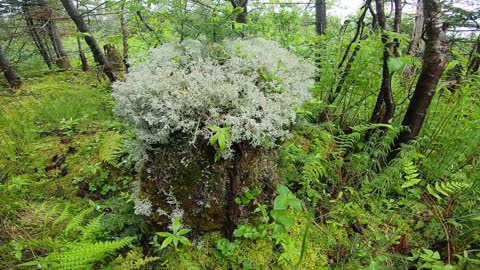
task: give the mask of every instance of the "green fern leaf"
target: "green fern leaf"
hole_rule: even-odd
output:
[[[65,235],[68,235],[70,231],[75,230],[80,230],[81,228],[80,224],[84,221],[86,215],[87,215],[93,211],[92,207],[87,209],[81,212],[76,216],[70,220],[66,227],[65,231]]]

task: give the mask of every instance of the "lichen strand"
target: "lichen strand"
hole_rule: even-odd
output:
[[[225,223],[226,213],[226,185],[229,180],[229,171],[233,165],[231,160],[214,161],[214,150],[206,141],[202,141],[195,146],[190,145],[188,140],[176,140],[175,144],[168,146],[161,146],[148,152],[149,160],[144,164],[141,174],[141,188],[139,196],[143,198],[148,198],[152,203],[153,212],[150,217],[157,223],[163,225],[168,225],[171,221],[170,217],[158,213],[158,208],[170,215],[178,206],[184,211],[183,224],[199,232],[220,230]],[[241,150],[245,153],[240,162],[240,172],[239,177],[241,184],[240,190],[256,186],[260,180],[273,186],[277,179],[275,172],[276,160],[276,151],[258,148],[248,147]],[[178,204],[172,203],[172,195]]]

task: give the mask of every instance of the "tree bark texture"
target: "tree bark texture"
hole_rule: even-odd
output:
[[[415,21],[414,31],[412,36],[412,40],[408,50],[408,54],[416,56],[421,56],[424,50],[425,44],[422,38],[423,36],[424,22],[425,20],[423,8],[423,0],[417,0],[416,14]]]
[[[0,45],[0,70],[3,72],[6,79],[8,83],[12,89],[16,89],[20,87],[21,85],[21,80],[13,70],[10,63],[6,57],[4,53],[3,49]]]
[[[92,35],[88,26],[85,22],[82,16],[77,9],[72,1],[73,0],[61,0],[62,3],[67,12],[74,22],[80,32],[84,34],[84,38],[91,50],[95,60],[102,67],[103,71],[107,76],[111,82],[117,81],[117,78],[113,71],[111,64],[107,60],[100,47],[97,43],[95,39]]]
[[[327,26],[326,5],[326,0],[315,0],[315,8],[316,28],[316,33],[319,35],[324,35],[326,32]]]
[[[126,72],[128,73],[128,68],[129,70],[130,65],[128,62],[128,52],[129,48],[128,41],[128,32],[126,20],[126,13],[125,2],[123,2],[121,8],[121,13],[122,13],[120,22],[121,24],[122,39],[123,51],[123,63],[125,67]]]
[[[421,73],[418,79],[414,93],[404,117],[402,125],[408,127],[409,131],[402,131],[394,143],[392,152],[389,156],[389,160],[393,159],[398,153],[401,143],[408,143],[417,137],[423,125],[430,104],[436,91],[436,88],[443,73],[447,62],[448,42],[446,34],[446,27],[445,20],[441,11],[441,5],[440,0],[423,0],[423,5],[425,21],[425,50],[423,58],[423,64]]]
[[[395,11],[394,20],[394,24],[393,29],[395,32],[400,33],[401,31],[402,13],[402,1],[400,0],[393,0],[394,2]]]

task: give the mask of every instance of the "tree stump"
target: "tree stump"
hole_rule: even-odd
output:
[[[276,150],[269,150],[242,145],[240,148],[241,154],[239,159],[214,161],[215,151],[206,141],[193,146],[186,140],[168,145],[162,145],[148,152],[148,160],[144,163],[140,176],[140,186],[139,199],[151,201],[152,206],[150,218],[155,222],[161,225],[170,225],[172,215],[182,215],[182,223],[198,232],[219,231],[227,225],[231,226],[228,221],[245,217],[243,216],[230,217],[234,198],[250,188],[257,186],[259,182],[263,182],[272,187],[277,180],[275,171],[277,155]],[[231,183],[232,171],[235,167],[238,181],[233,194],[229,188]]]

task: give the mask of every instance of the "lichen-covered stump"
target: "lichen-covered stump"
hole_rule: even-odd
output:
[[[236,160],[224,160],[214,161],[215,151],[207,142],[193,146],[187,142],[171,145],[164,145],[148,152],[149,159],[142,168],[140,180],[141,181],[140,198],[151,202],[151,209],[150,218],[161,225],[170,225],[172,215],[183,215],[183,224],[197,231],[208,231],[221,230],[227,221],[229,196],[228,188],[231,180],[231,174],[235,164]],[[256,186],[260,181],[268,184],[276,181],[275,169],[276,165],[276,151],[245,146],[240,148],[241,154],[238,163],[238,176],[237,195],[246,189]]]

